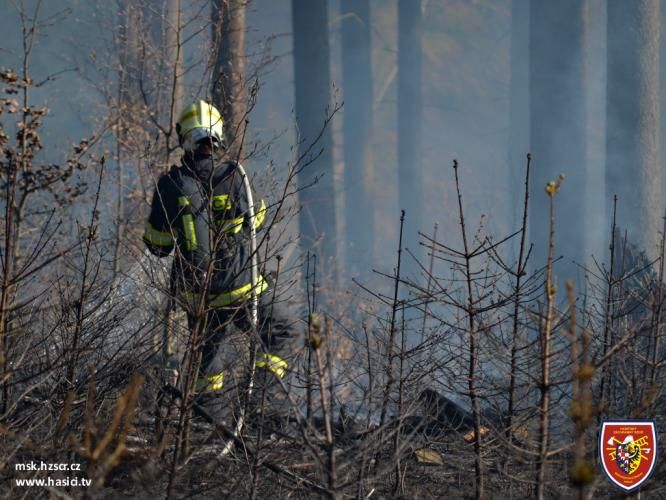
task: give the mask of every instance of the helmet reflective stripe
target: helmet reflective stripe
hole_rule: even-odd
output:
[[[202,139],[209,138],[221,145],[224,139],[223,122],[222,116],[216,108],[203,100],[199,100],[186,108],[181,114],[177,124],[177,130],[181,144],[187,150],[192,150],[195,144]]]

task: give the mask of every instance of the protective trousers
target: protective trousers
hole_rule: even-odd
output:
[[[240,401],[243,388],[250,365],[248,348],[251,336],[255,330],[252,325],[251,301],[245,301],[240,304],[230,307],[212,309],[203,317],[201,360],[198,378],[195,385],[195,393],[200,394],[214,395],[228,394],[231,400]],[[256,357],[253,361],[258,375],[257,380],[270,380],[275,385],[280,385],[279,379],[284,379],[292,366],[297,347],[295,343],[296,321],[290,313],[287,303],[279,300],[272,300],[272,289],[259,295]],[[189,316],[190,326],[194,325],[196,318]],[[262,372],[271,375],[266,378]]]

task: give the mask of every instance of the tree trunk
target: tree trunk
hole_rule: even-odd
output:
[[[245,83],[245,34],[246,0],[212,0],[213,39],[216,49],[215,68],[214,66],[212,92],[214,104],[221,110],[225,121],[225,135],[231,157],[240,159],[247,111],[247,95]]]
[[[524,208],[517,201],[524,197],[524,190],[520,189],[525,183],[527,155],[529,148],[529,0],[512,0],[511,9],[511,47],[510,56],[511,60],[510,87],[509,160],[508,168],[512,205],[509,209],[510,219],[510,231],[516,231],[519,227],[524,231]],[[516,277],[515,300],[513,319],[514,323],[511,340],[510,375],[506,429],[508,439],[512,440],[514,413],[517,407],[517,377],[518,350],[520,333],[518,319],[520,304],[519,294],[521,283],[521,277],[519,273]],[[511,261],[517,261],[516,269],[520,270],[523,264],[525,244],[524,233],[519,237],[511,248]]]
[[[122,113],[130,115],[134,106],[138,105],[141,101],[140,81],[142,76],[140,72],[141,60],[141,35],[144,18],[142,11],[136,4],[136,0],[126,0],[119,5],[118,47],[117,47],[120,65],[119,85]]]
[[[125,132],[124,110],[131,109],[128,100],[128,73],[127,68],[129,60],[128,37],[131,13],[130,4],[119,5],[118,18],[117,43],[116,47],[119,63],[118,74],[117,104],[115,109],[116,131],[116,174],[117,188],[116,211],[116,227],[113,271],[115,276],[120,270],[120,254],[124,228],[123,224],[124,202],[123,179],[124,175],[123,160],[123,151]]]
[[[120,270],[122,241],[124,237],[125,212],[124,167],[127,160],[132,156],[128,149],[128,130],[132,125],[130,117],[134,115],[136,109],[140,102],[140,93],[138,69],[140,52],[139,47],[140,16],[133,0],[128,0],[120,4],[118,15],[119,19],[117,35],[117,50],[119,63],[116,114],[116,175],[117,189],[116,212],[116,227],[113,271],[115,276]]]
[[[607,96],[607,140],[606,199],[609,204],[614,194],[618,195],[617,223],[640,248],[645,250],[650,258],[656,257],[659,251],[659,238],[661,210],[660,120],[659,73],[660,39],[660,0],[636,0],[629,2],[618,0],[609,0],[607,10],[608,19]]]
[[[374,231],[374,190],[373,143],[373,99],[370,30],[370,11],[369,0],[340,0],[341,20],[343,90],[344,94],[343,123],[346,221],[346,237],[345,244],[347,268],[348,273],[368,272],[373,261]]]
[[[182,11],[181,0],[168,0],[166,4],[166,11],[165,48],[168,64],[168,70],[167,101],[166,101],[171,127],[175,127],[179,112],[186,105],[183,102],[183,86],[182,79],[183,75],[182,64],[182,28],[181,13]]]
[[[566,280],[577,278],[578,269],[573,262],[583,263],[585,258],[584,219],[586,129],[585,125],[583,51],[586,2],[579,0],[563,0],[556,2],[546,1],[530,2],[530,140],[533,157],[533,183],[531,187],[530,223],[530,239],[534,246],[532,262],[536,269],[546,264],[549,236],[549,200],[544,190],[547,182],[556,180],[561,172],[566,176],[558,197],[558,218],[555,222],[557,239],[555,253],[564,257],[561,263],[555,264],[560,278],[555,281],[563,286]]]
[[[303,247],[314,249],[325,272],[334,272],[332,259],[335,255],[335,201],[333,170],[332,132],[328,122],[330,110],[330,77],[327,3],[322,1],[292,0],[292,10],[295,86],[295,111],[298,134],[298,153],[303,169],[298,175],[301,210],[299,214],[300,237]]]
[[[509,156],[509,179],[513,202],[510,208],[510,231],[515,231],[520,227],[523,208],[516,200],[520,200],[523,195],[523,181],[525,176],[526,158],[530,146],[529,115],[529,20],[530,0],[512,0],[511,6],[510,93]],[[514,249],[514,255],[518,253],[519,240],[515,242]]]
[[[400,208],[406,210],[406,219],[409,230],[405,231],[406,246],[418,259],[423,255],[419,250],[417,231],[429,229],[423,226],[423,166],[421,162],[423,155],[421,140],[422,107],[421,72],[422,0],[399,0],[398,7],[398,127],[398,175]],[[413,276],[417,268],[410,257],[404,261],[406,276]]]
[[[659,57],[660,65],[660,97],[666,96],[666,89],[662,88],[666,80],[666,37],[660,35],[660,53]],[[666,206],[666,175],[662,175],[661,178],[662,201],[663,205],[661,206]],[[660,7],[661,13],[660,12],[662,27],[666,22],[666,3],[661,3]],[[666,123],[666,106],[660,106],[660,123]],[[661,131],[661,142],[666,143],[666,127],[660,127]],[[664,159],[662,156],[662,169],[666,167],[663,163]]]

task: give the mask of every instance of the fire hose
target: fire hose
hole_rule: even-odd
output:
[[[237,161],[236,166],[242,178],[248,205],[248,214],[250,234],[251,278],[252,293],[251,300],[251,316],[250,321],[252,330],[249,348],[250,354],[249,360],[250,374],[249,372],[248,383],[245,391],[246,395],[246,404],[242,405],[239,411],[239,416],[234,429],[233,434],[226,443],[219,455],[221,457],[225,456],[233,447],[240,434],[245,421],[245,414],[247,403],[250,399],[254,387],[255,367],[255,362],[257,350],[256,337],[258,322],[258,262],[254,202],[250,181],[245,170],[241,164]]]

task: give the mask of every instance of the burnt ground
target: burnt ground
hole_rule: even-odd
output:
[[[473,443],[469,442],[469,415],[451,401],[426,391],[427,396],[417,413],[399,420],[392,419],[382,428],[351,418],[336,418],[332,423],[333,447],[326,440],[326,427],[320,417],[309,421],[293,418],[254,420],[233,443],[230,452],[222,456],[223,449],[230,440],[227,427],[212,424],[206,411],[196,406],[187,458],[178,461],[172,475],[175,438],[179,423],[177,410],[159,414],[165,423],[163,439],[157,438],[154,400],[145,392],[127,434],[122,437],[122,425],[110,435],[110,445],[95,458],[85,453],[85,400],[75,401],[68,435],[56,443],[53,436],[39,445],[33,440],[5,459],[5,468],[0,471],[0,495],[4,498],[165,498],[171,481],[171,498],[313,498],[330,498],[331,484],[339,498],[408,498],[412,499],[475,498],[475,459]],[[484,437],[483,461],[487,499],[532,499],[536,460],[532,452],[535,433],[528,428],[517,440],[517,445],[510,449],[488,419],[489,431]],[[15,478],[41,477],[38,472],[30,475],[12,470],[11,464],[32,461],[81,463],[81,472],[72,475],[98,480],[92,487],[17,488]],[[567,477],[573,456],[568,450],[553,456],[549,465],[546,498],[580,498]],[[95,449],[104,440],[118,404],[116,400],[103,401],[96,411],[94,428],[88,430]],[[593,483],[587,486],[585,498],[627,498],[611,487],[595,463]],[[662,459],[645,488],[642,498],[666,498],[666,460]],[[20,414],[33,416],[33,422],[44,422],[47,428],[57,427],[57,412],[33,400]],[[116,463],[104,473],[103,467],[121,443],[124,448]],[[19,427],[30,428],[31,423],[26,419]],[[66,473],[54,473],[51,477],[67,477]]]

